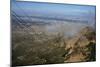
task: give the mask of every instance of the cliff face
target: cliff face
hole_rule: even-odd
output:
[[[95,51],[96,43],[95,34],[95,30],[91,29],[93,28],[87,27],[83,29],[82,29],[76,36],[70,39],[66,42],[66,45],[65,50],[69,52],[66,54],[65,55],[65,61],[63,62],[78,62],[83,61],[81,62],[86,61],[95,61],[96,60],[95,57],[96,52],[95,54],[96,49]]]

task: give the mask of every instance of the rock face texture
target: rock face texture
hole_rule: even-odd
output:
[[[93,28],[87,27],[83,29],[76,35],[76,36],[70,39],[66,42],[66,45],[65,50],[68,51],[70,51],[65,55],[65,59],[67,59],[63,62],[80,62],[83,61],[81,62],[86,61],[95,61],[95,57],[96,53],[95,54],[96,50],[96,43],[95,34],[95,30],[91,29]]]

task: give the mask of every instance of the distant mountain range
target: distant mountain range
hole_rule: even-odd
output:
[[[77,23],[75,22],[82,23],[88,23],[88,21],[86,20],[74,19],[61,18],[51,17],[46,17],[34,16],[16,16],[23,20],[28,21],[45,21],[46,22],[54,20],[57,21],[63,21],[70,22],[74,22]],[[14,18],[14,17],[13,16],[13,18]]]

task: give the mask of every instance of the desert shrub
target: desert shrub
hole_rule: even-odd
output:
[[[88,50],[87,52],[89,52],[87,58],[86,56],[87,61],[95,61],[96,59],[96,43],[91,42],[85,47],[89,49]]]

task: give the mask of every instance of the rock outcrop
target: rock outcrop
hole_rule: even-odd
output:
[[[96,52],[95,48],[96,46],[95,31],[95,30],[89,27],[87,27],[83,29],[74,37],[73,37],[66,42],[66,45],[65,50],[68,51],[66,55],[65,53],[65,61],[63,62],[76,62],[91,61],[95,61],[95,53],[96,55],[95,51]]]

